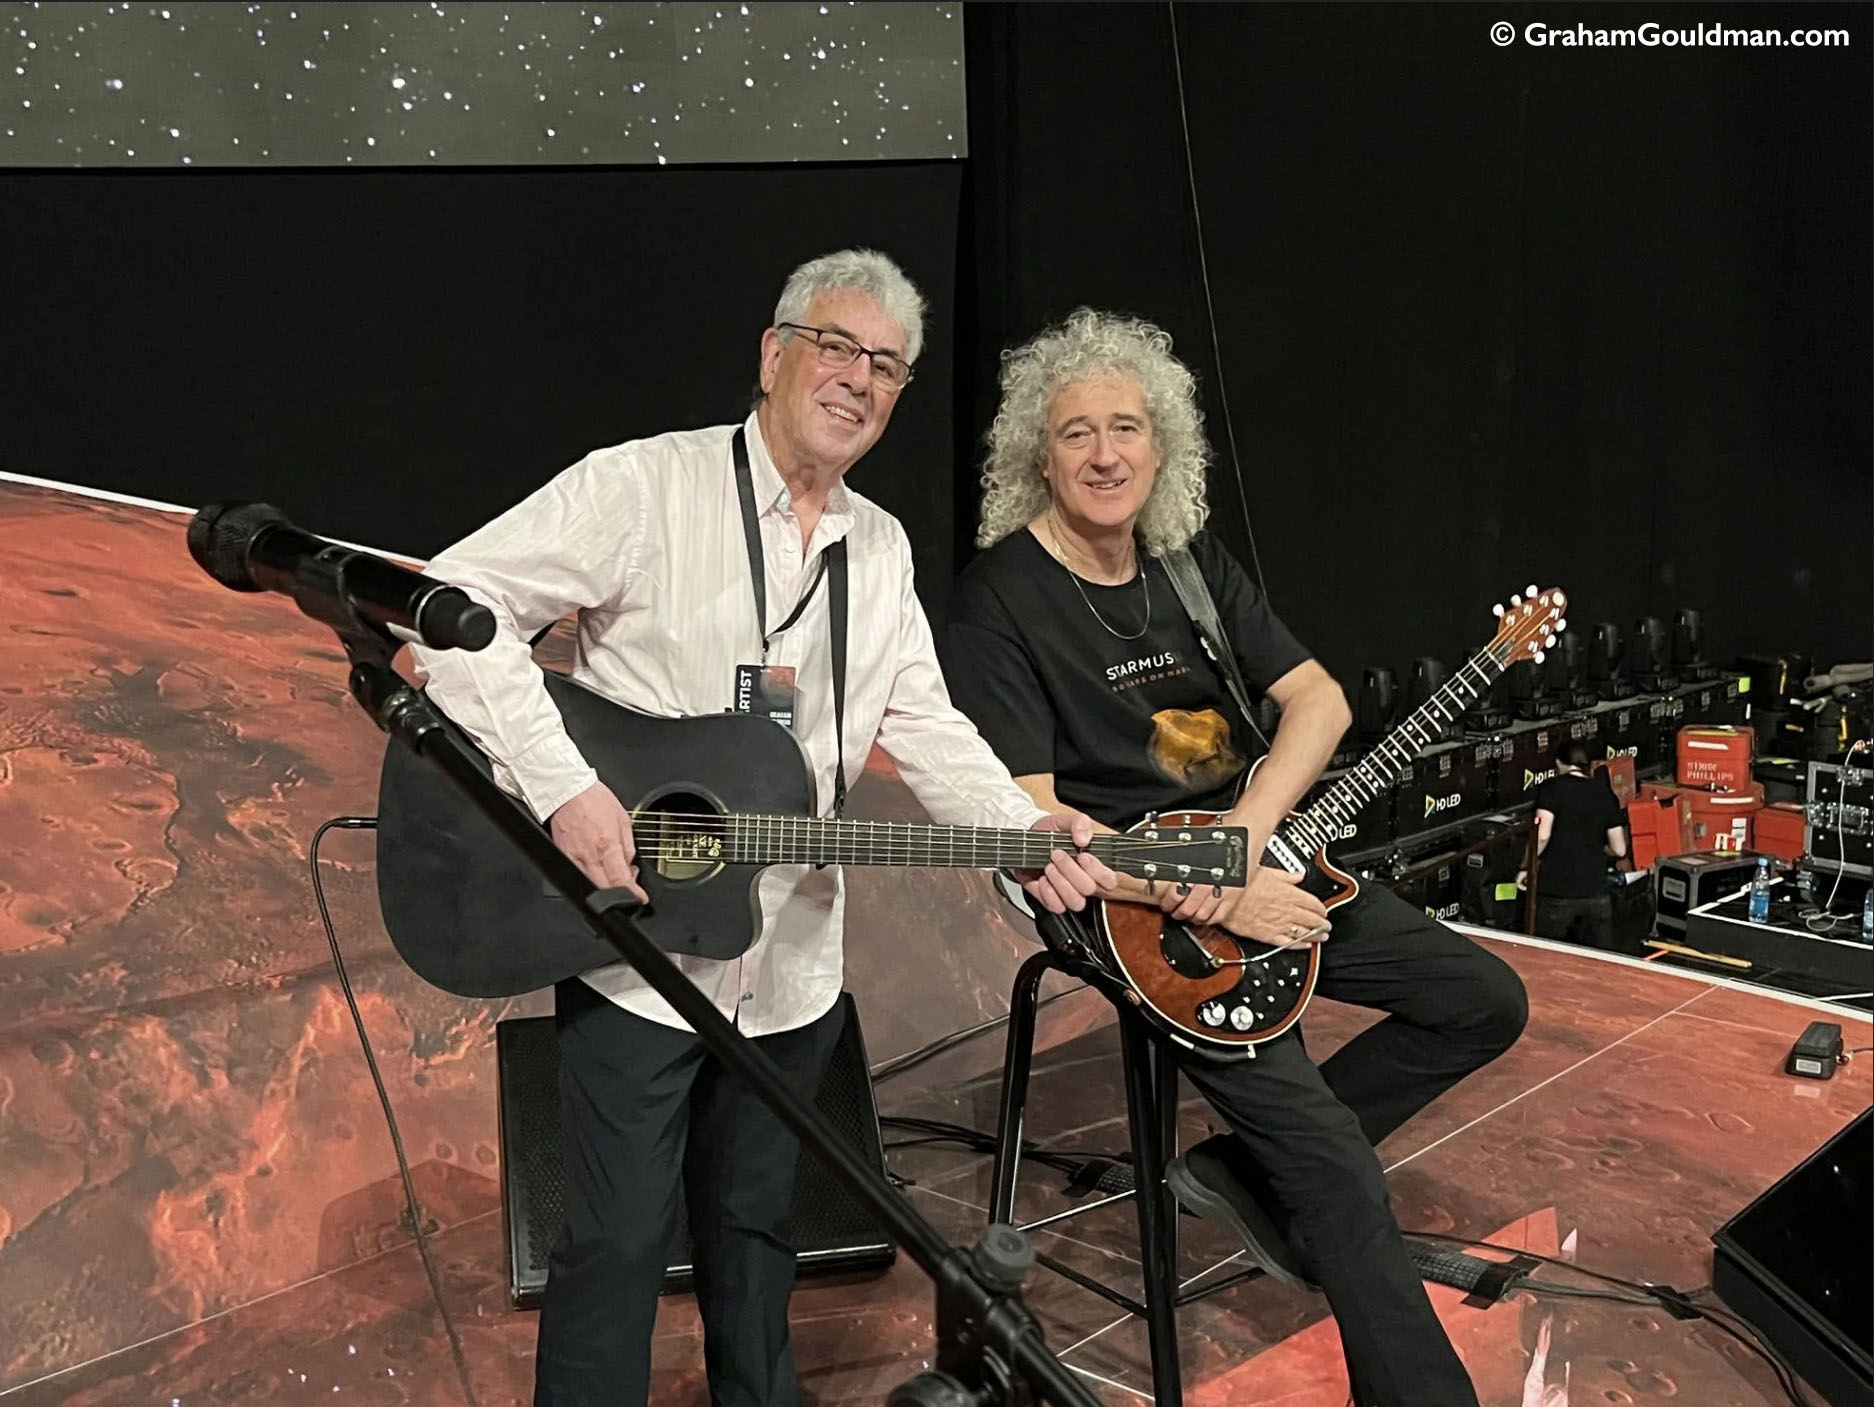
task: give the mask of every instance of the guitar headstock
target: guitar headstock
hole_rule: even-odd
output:
[[[1247,830],[1217,825],[1217,817],[1200,813],[1177,813],[1154,817],[1129,831],[1108,838],[1112,848],[1102,855],[1111,868],[1136,878],[1172,884],[1244,886],[1250,872]]]
[[[1532,583],[1525,593],[1511,596],[1508,608],[1499,604],[1492,609],[1501,622],[1489,648],[1505,669],[1521,660],[1542,661],[1548,648],[1567,625],[1563,613],[1568,600],[1560,589],[1552,588],[1540,591]]]

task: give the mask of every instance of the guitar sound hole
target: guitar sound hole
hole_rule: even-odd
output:
[[[640,811],[633,828],[638,839],[640,864],[647,864],[662,880],[672,883],[693,882],[709,878],[723,867],[728,843],[726,823],[717,806],[704,797],[692,793],[668,792],[650,799]]]

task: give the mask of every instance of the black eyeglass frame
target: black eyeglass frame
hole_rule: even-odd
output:
[[[776,325],[778,330],[788,330],[812,334],[817,350],[824,360],[826,349],[823,337],[834,337],[856,348],[852,359],[843,363],[827,362],[826,365],[851,366],[862,354],[870,359],[873,379],[878,379],[877,372],[882,357],[904,368],[903,379],[894,381],[887,377],[886,382],[894,392],[900,392],[914,380],[915,369],[911,363],[898,353],[885,349],[867,348],[844,330],[782,321]]]

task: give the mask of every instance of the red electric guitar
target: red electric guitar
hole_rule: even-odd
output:
[[[1238,937],[1221,927],[1178,924],[1148,904],[1109,901],[1098,904],[1094,924],[1104,965],[1122,975],[1141,1013],[1175,1039],[1196,1048],[1253,1055],[1253,1046],[1281,1035],[1298,1021],[1315,989],[1320,959],[1318,946],[1280,947]],[[1493,640],[1306,811],[1294,813],[1270,841],[1260,862],[1302,876],[1301,887],[1320,898],[1330,912],[1357,896],[1359,883],[1327,857],[1327,848],[1367,803],[1388,789],[1419,752],[1439,738],[1514,661],[1538,660],[1565,625],[1563,592],[1530,588],[1527,597],[1513,596]],[[1188,812],[1150,816],[1130,833],[1201,833],[1219,822],[1212,814]]]

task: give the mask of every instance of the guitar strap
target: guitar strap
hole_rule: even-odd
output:
[[[770,641],[793,625],[804,611],[824,578],[828,581],[829,601],[828,609],[836,738],[834,818],[841,816],[847,793],[843,747],[843,724],[848,623],[848,566],[847,545],[844,537],[824,549],[819,569],[789,616],[771,635],[766,626],[765,567],[744,426],[735,428],[732,445],[736,479],[758,625],[765,660]]]
[[[1209,587],[1188,548],[1179,548],[1160,557],[1180,602],[1195,627],[1202,646],[1222,675],[1249,728],[1261,742],[1266,752],[1272,748],[1270,742],[1257,725],[1239,663],[1225,633]]]

